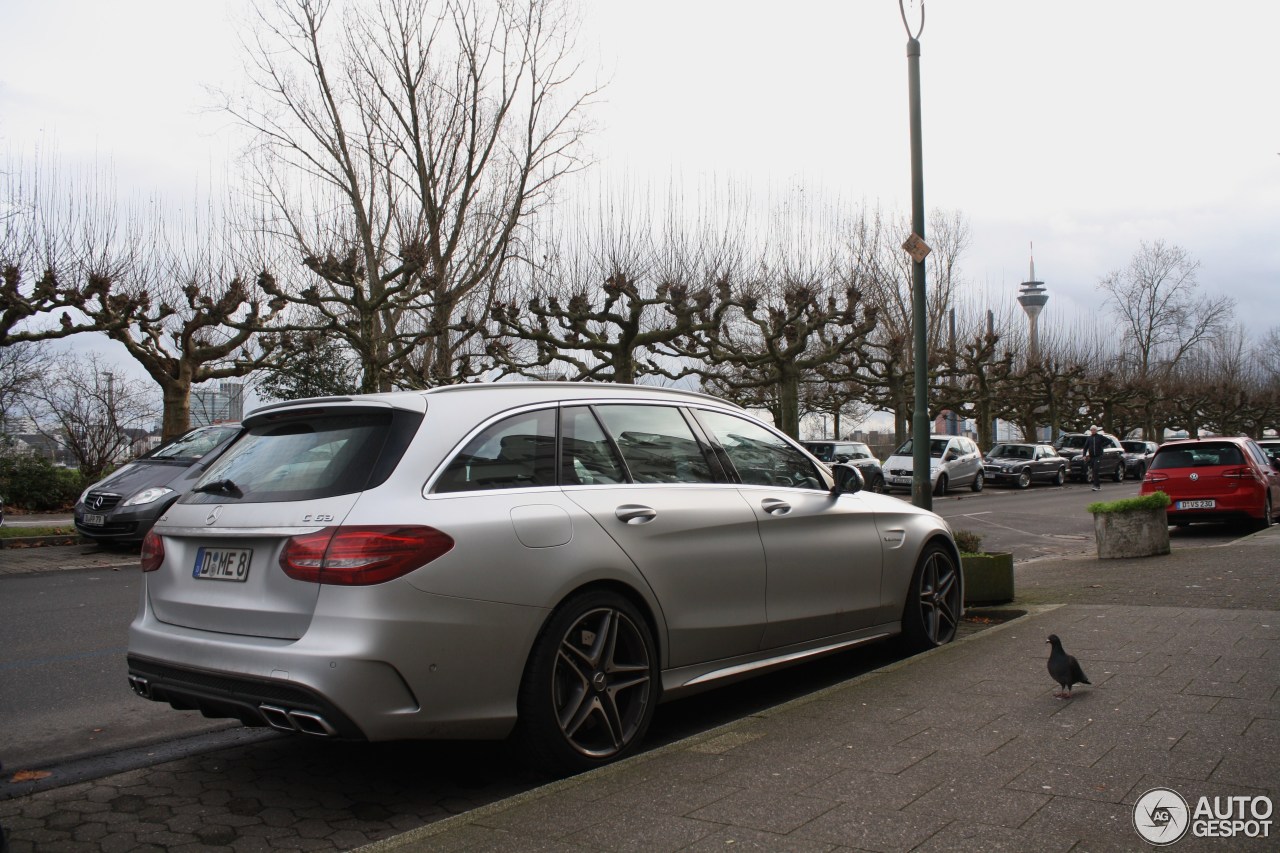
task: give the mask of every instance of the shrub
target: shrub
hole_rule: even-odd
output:
[[[962,553],[975,554],[982,553],[982,536],[972,531],[964,530],[957,530],[953,532],[953,537],[958,549]]]
[[[1154,510],[1170,506],[1171,500],[1165,492],[1157,491],[1147,495],[1107,502],[1095,502],[1087,506],[1087,511],[1094,514],[1118,513],[1139,510]]]
[[[44,457],[10,451],[0,453],[0,494],[4,499],[7,506],[33,511],[43,511],[65,509],[73,506],[84,486],[79,471],[57,467]]]

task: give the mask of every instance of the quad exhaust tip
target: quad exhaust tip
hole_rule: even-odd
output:
[[[259,711],[270,726],[282,731],[294,732],[321,737],[333,737],[337,735],[337,730],[320,715],[309,711],[291,710],[277,706],[263,704],[259,706]]]

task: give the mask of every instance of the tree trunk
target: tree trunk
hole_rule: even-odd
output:
[[[163,414],[162,419],[162,441],[167,442],[184,434],[191,428],[189,407],[191,387],[190,378],[167,381],[162,387]]]

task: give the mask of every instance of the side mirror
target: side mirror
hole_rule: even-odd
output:
[[[831,466],[834,482],[830,492],[833,497],[837,497],[842,494],[849,494],[861,491],[865,485],[861,472],[854,466],[842,462]]]

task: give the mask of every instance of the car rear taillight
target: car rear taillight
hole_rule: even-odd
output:
[[[1161,473],[1148,471],[1144,478],[1144,482],[1154,483],[1163,482],[1169,479],[1168,475]]]
[[[285,573],[295,580],[317,583],[354,586],[382,583],[404,575],[438,558],[453,548],[454,540],[445,533],[427,526],[345,526],[325,528],[321,531],[289,538],[278,560]]]
[[[152,530],[148,532],[143,541],[141,548],[141,571],[148,572],[158,570],[163,562],[165,551],[162,538]]]
[[[1222,477],[1237,479],[1259,479],[1251,468],[1247,467],[1229,469],[1222,472]]]

